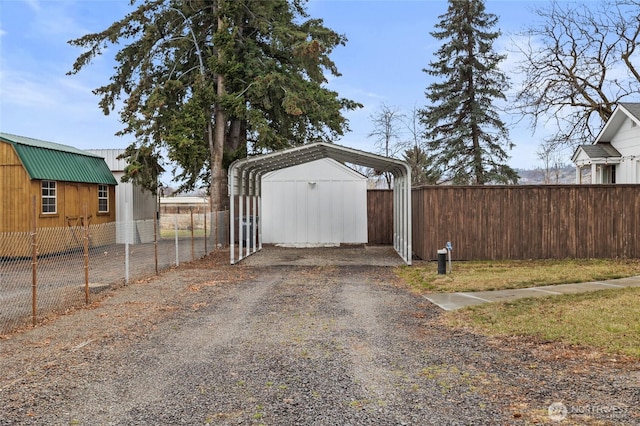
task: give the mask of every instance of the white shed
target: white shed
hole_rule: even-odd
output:
[[[121,149],[92,149],[87,151],[103,157],[109,168],[118,182],[115,195],[116,199],[117,243],[122,244],[126,242],[135,244],[140,243],[145,243],[153,241],[153,221],[157,208],[157,201],[155,196],[130,182],[125,183],[121,182],[126,165],[126,160],[116,158],[125,151]],[[130,236],[128,240],[124,237],[125,229],[129,229]],[[131,224],[125,227],[125,222],[131,222],[135,220],[135,226]]]
[[[345,243],[354,244],[367,242],[367,177],[330,158],[325,158],[267,173],[262,179],[262,215],[260,222],[262,226],[262,242],[295,247],[336,246]]]

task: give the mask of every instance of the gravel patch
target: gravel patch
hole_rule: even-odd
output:
[[[442,311],[399,285],[392,267],[309,261],[310,265],[228,265],[228,252],[217,252],[204,260],[183,265],[159,276],[111,291],[94,305],[0,339],[0,425],[165,425],[501,425],[554,424],[547,410],[552,403],[563,402],[568,418],[561,424],[640,425],[640,367],[637,360],[613,359],[582,349],[520,339],[490,339],[464,330],[447,328],[440,320]]]
[[[406,264],[391,246],[370,246],[363,244],[357,245],[343,245],[335,247],[295,248],[270,245],[266,246],[261,250],[242,259],[241,263],[248,266],[350,266],[356,265],[361,266],[398,266]]]

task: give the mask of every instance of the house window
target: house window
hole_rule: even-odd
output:
[[[616,182],[616,166],[614,165],[613,164],[610,168],[610,183],[615,184]]]
[[[41,184],[42,210],[41,210],[43,214],[53,214],[57,213],[57,204],[56,181],[42,181]]]
[[[108,203],[108,186],[106,185],[99,184],[98,187],[98,212],[101,213],[107,213],[109,212]]]

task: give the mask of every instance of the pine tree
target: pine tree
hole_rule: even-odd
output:
[[[493,104],[494,100],[507,100],[504,92],[508,87],[508,78],[499,70],[499,64],[506,56],[494,53],[492,44],[501,33],[491,30],[497,22],[497,16],[485,12],[484,2],[480,0],[450,0],[447,12],[439,17],[440,21],[431,35],[444,43],[436,53],[436,59],[423,71],[442,80],[429,85],[425,93],[430,104],[420,111],[422,122],[426,129],[427,146],[432,164],[443,172],[444,179],[459,184],[517,183],[518,174],[505,162],[509,158],[503,147],[512,148],[507,129]]]
[[[412,186],[431,185],[437,184],[440,178],[439,170],[432,169],[430,166],[429,159],[425,151],[420,146],[416,145],[406,149],[403,154],[403,159],[408,163],[411,168],[411,181]]]
[[[349,128],[341,111],[361,106],[325,88],[325,72],[336,76],[340,74],[328,56],[336,46],[345,44],[346,38],[325,27],[320,19],[309,19],[303,6],[304,0],[153,0],[142,2],[128,15],[101,32],[86,35],[69,43],[85,49],[75,62],[71,74],[79,72],[108,46],[120,48],[115,57],[118,64],[109,83],[93,91],[101,98],[99,104],[106,115],[118,108],[121,120],[125,127],[119,134],[132,134],[136,140],[127,150],[126,155],[139,157],[144,153],[154,156],[163,149],[177,166],[174,171],[184,190],[190,190],[200,182],[209,182],[212,207],[220,211],[226,204],[226,167],[236,158],[246,156],[249,149],[258,152],[322,140],[330,142]],[[140,168],[147,163],[138,161],[135,171],[140,176],[148,175]]]

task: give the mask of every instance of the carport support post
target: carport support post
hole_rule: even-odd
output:
[[[253,208],[253,212],[252,227],[251,231],[252,231],[251,237],[252,251],[254,254],[256,251],[256,240],[257,218],[257,198],[255,194],[255,189],[254,192],[252,196]]]
[[[244,232],[244,228],[242,222],[244,213],[243,210],[243,196],[239,194],[238,199],[239,208],[238,227],[238,235],[239,233],[238,244],[239,249],[238,252],[238,260],[240,261],[243,257],[243,250]]]
[[[230,237],[229,241],[230,247],[230,263],[233,264],[235,263],[234,255],[235,247],[235,228],[234,224],[235,204],[235,197],[234,190],[233,176],[232,174],[230,185],[230,208],[229,221]]]
[[[250,255],[251,244],[250,233],[252,233],[252,218],[250,208],[250,201],[251,195],[245,196],[246,210],[247,210],[246,214],[247,220],[246,227],[247,235],[245,236],[247,244],[245,250],[245,257]]]
[[[400,204],[399,199],[400,195],[398,189],[397,181],[398,180],[394,179],[393,202],[393,215],[394,219],[393,224],[393,240],[394,248],[398,253],[400,246],[400,240],[399,235],[400,231],[399,226],[399,222],[398,218],[400,218],[399,205]]]
[[[262,248],[262,226],[258,226],[258,249],[261,250]],[[260,216],[262,213],[262,200],[261,195],[258,195],[258,205]]]
[[[124,223],[125,245],[125,284],[129,284],[129,244],[130,234],[129,225],[130,227],[129,220],[130,215],[128,205],[128,201],[125,201],[125,214]]]
[[[411,183],[410,170],[406,170],[408,174],[404,177],[404,196],[405,200],[404,204],[404,232],[405,238],[403,246],[403,249],[405,253],[405,261],[407,265],[411,265],[412,255],[412,233],[411,202]]]

